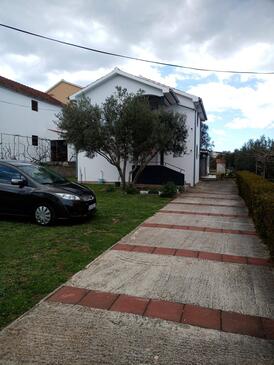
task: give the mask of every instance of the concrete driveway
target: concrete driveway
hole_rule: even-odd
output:
[[[23,364],[190,364],[274,364],[274,277],[267,250],[255,233],[253,222],[248,216],[244,202],[238,195],[234,182],[227,181],[202,183],[187,193],[182,194],[74,276],[60,288],[0,333],[0,365]]]

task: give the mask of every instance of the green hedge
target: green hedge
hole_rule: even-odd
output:
[[[249,209],[249,211],[252,216],[258,232],[266,244],[268,245],[272,255],[274,256],[274,184],[263,178],[253,173],[246,171],[240,171],[242,172],[237,172],[236,177],[240,195],[245,201]]]

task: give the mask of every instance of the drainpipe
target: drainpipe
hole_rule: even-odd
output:
[[[195,113],[194,128],[194,147],[193,151],[194,151],[193,155],[194,157],[193,174],[193,186],[195,186],[196,169],[196,134],[197,118],[197,112],[195,109]]]

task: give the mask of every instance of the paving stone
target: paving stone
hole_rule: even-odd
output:
[[[174,208],[170,210],[163,208],[157,213],[162,214],[179,214],[189,216],[194,216],[201,217],[199,216],[206,217],[215,217],[215,219],[219,221],[223,221],[227,220],[228,217],[231,222],[237,222],[240,217],[242,222],[243,221],[246,223],[252,224],[252,222],[250,218],[249,218],[247,214],[229,214],[204,212],[194,211],[190,211],[178,209],[176,211]]]
[[[270,266],[271,264],[270,260],[266,259],[250,258],[240,256],[230,255],[222,255],[217,253],[211,252],[196,251],[192,250],[180,249],[175,250],[175,249],[165,247],[143,246],[136,246],[136,244],[131,252],[153,253],[165,255],[172,255],[184,257],[192,257],[209,260],[242,264],[258,265],[263,266]],[[123,245],[125,246],[125,251],[129,251],[127,245]]]
[[[207,252],[200,252],[198,256],[201,259],[211,260],[222,261],[222,255],[217,253]]]
[[[238,333],[240,334],[259,337],[264,337],[264,330],[262,324],[261,318],[246,315],[237,313],[222,312],[222,330],[226,332]]]
[[[200,307],[192,305],[186,304],[184,308],[184,310],[182,319],[182,323],[185,323],[197,326],[214,329],[219,330],[221,329],[221,312],[218,310]]]
[[[264,331],[265,334],[267,339],[269,339],[274,340],[274,319],[262,318],[262,323]]]
[[[217,200],[213,198],[202,198],[196,197],[191,194],[187,194],[183,195],[183,194],[178,198],[173,201],[174,202],[189,203],[205,205],[208,204],[208,205],[221,206],[231,206],[244,207],[244,205],[243,201],[239,200],[231,200],[229,199]]]
[[[223,255],[223,261],[226,262],[236,263],[243,264],[247,264],[247,259],[246,257],[231,255],[224,254],[226,255]]]
[[[183,249],[178,249],[176,252],[175,256],[190,257],[198,257],[198,253],[200,252],[196,251]]]
[[[153,253],[155,254],[164,255],[174,255],[176,252],[176,250],[172,248],[156,247]]]
[[[136,252],[152,253],[155,249],[155,247],[151,246],[135,246],[133,250],[131,251]]]
[[[73,276],[69,281],[69,285],[100,291],[118,292],[123,294],[165,300],[182,303],[198,305],[202,307],[214,308],[270,318],[274,318],[274,293],[273,289],[274,279],[273,270],[269,267],[250,265],[233,265],[229,263],[185,257],[128,252],[110,250],[88,267]]]
[[[252,222],[252,219],[249,217],[248,219],[248,211],[246,207],[224,207],[220,206],[200,205],[198,206],[194,204],[185,204],[180,202],[180,204],[175,204],[177,203],[172,201],[162,209],[181,211],[186,211],[195,213],[209,213],[218,214],[222,215],[223,214],[238,215],[242,215],[246,216],[244,217],[247,221]]]
[[[150,224],[162,224],[161,228],[169,228],[168,224],[172,225],[176,228],[180,229],[180,226],[189,227],[194,230],[199,227],[202,227],[204,231],[213,232],[222,232],[222,230],[226,230],[225,233],[240,233],[238,231],[242,231],[255,232],[254,224],[246,220],[246,218],[239,218],[235,220],[234,218],[222,217],[187,215],[182,215],[174,213],[166,214],[158,213],[146,220],[145,224],[149,223]],[[156,225],[153,227],[157,227]]]
[[[248,263],[249,264],[256,265],[260,265],[264,266],[269,265],[269,266],[271,265],[271,261],[269,259],[259,258],[249,258],[247,259]]]
[[[95,310],[85,307],[70,305],[64,305],[52,302],[43,302],[22,318],[3,331],[0,336],[0,365],[47,365],[51,364],[66,365],[70,364],[85,365],[95,364],[114,365],[170,365],[221,365],[269,365],[273,363],[274,349],[273,341],[253,337],[234,334],[167,321],[111,311]]]
[[[180,322],[183,311],[183,305],[181,304],[156,300],[151,300],[148,305],[148,306],[144,315],[149,317],[158,318],[165,320],[171,321]]]
[[[135,297],[133,296],[121,295],[119,297],[114,303],[110,309],[113,311],[123,312],[141,315],[143,315],[148,304],[149,300],[150,299]]]
[[[118,296],[119,295],[106,292],[101,292],[91,291],[78,303],[81,305],[94,308],[103,309],[110,309],[110,308],[114,302],[118,297]]]
[[[188,249],[199,251],[204,251],[228,254],[240,256],[258,257],[262,258],[270,256],[265,247],[257,236],[253,236],[216,233],[201,232],[185,230],[163,229],[155,230],[157,229],[141,226],[125,237],[120,241],[126,243],[142,245],[148,245],[152,246]]]

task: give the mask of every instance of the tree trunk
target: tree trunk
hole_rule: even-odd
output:
[[[150,156],[148,160],[147,160],[142,164],[141,164],[139,169],[136,174],[132,182],[133,185],[135,185],[138,178],[141,174],[150,161],[155,157],[158,152],[157,150],[157,152]]]
[[[141,165],[139,169],[134,177],[133,181],[132,182],[133,185],[135,185],[139,177],[147,165],[147,163],[142,165]]]
[[[122,173],[123,177],[122,182],[122,190],[125,190],[126,188],[126,172],[127,164],[127,160],[125,160],[127,159],[123,160],[123,166]]]
[[[122,190],[125,190],[126,188],[126,181],[124,172],[121,168],[119,164],[119,166],[117,165],[115,165],[119,173],[119,175],[121,180],[121,184]]]

